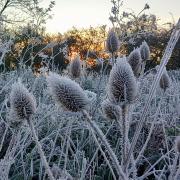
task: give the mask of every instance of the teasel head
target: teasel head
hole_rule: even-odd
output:
[[[79,56],[78,56],[70,62],[70,66],[69,67],[70,73],[73,78],[77,78],[81,76],[81,74],[82,66],[81,61]]]
[[[112,54],[118,50],[120,45],[119,40],[115,32],[113,31],[115,30],[110,30],[107,37],[106,44],[106,48],[108,52],[112,53]]]
[[[113,67],[110,73],[109,81],[108,86],[108,96],[111,102],[115,103],[116,104],[129,104],[133,103],[137,96],[137,85],[136,80],[131,67],[127,61],[125,56],[124,58],[119,58],[117,62]]]
[[[81,87],[74,81],[66,77],[60,76],[54,73],[50,73],[50,74],[47,78],[47,82],[52,96],[57,103],[62,105],[67,109],[74,112],[80,111],[86,109],[89,103],[88,97],[86,95]]]
[[[116,105],[111,102],[110,101],[109,99],[105,99],[101,104],[103,115],[109,119],[114,120],[118,120],[120,118],[121,114],[121,110],[120,106]]]
[[[128,58],[128,61],[133,71],[135,76],[138,78],[141,72],[142,68],[141,69],[142,64],[142,60],[141,56],[140,51],[137,47],[137,49],[134,49],[130,54]]]
[[[171,83],[170,78],[165,68],[164,71],[162,75],[159,83],[160,87],[164,90],[164,92],[169,88]]]
[[[175,140],[175,149],[177,153],[180,153],[180,136],[177,136]]]
[[[14,118],[16,118],[18,122],[21,120],[30,120],[33,114],[35,114],[36,110],[36,101],[34,97],[21,82],[17,82],[12,85],[12,89],[10,95],[10,114],[14,116]]]
[[[140,52],[142,60],[142,61],[146,61],[150,59],[150,49],[147,43],[145,42],[147,41],[143,41],[140,47]]]

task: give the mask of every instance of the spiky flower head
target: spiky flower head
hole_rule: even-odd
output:
[[[73,78],[77,78],[80,77],[81,73],[82,65],[81,66],[81,61],[79,56],[78,56],[70,62],[70,68],[69,66],[70,73]]]
[[[171,83],[170,78],[165,68],[164,71],[161,77],[159,84],[161,88],[165,91],[168,89],[166,88],[169,88]]]
[[[135,99],[137,95],[137,85],[136,80],[133,73],[132,69],[128,62],[127,63],[126,57],[122,57],[124,58],[118,58],[117,62],[113,67],[110,73],[109,81],[108,86],[108,96],[111,102],[113,102],[119,104],[123,103],[128,104],[132,103]]]
[[[107,99],[105,100],[101,103],[101,105],[103,113],[107,118],[112,119],[113,119],[117,120],[120,116],[121,114],[121,110],[120,106],[116,105],[109,101],[111,100]]]
[[[141,67],[142,61],[140,52],[139,48],[135,49],[130,53],[130,54],[128,58],[128,61],[133,71],[135,76],[138,77],[139,77],[139,76],[141,72]]]
[[[175,148],[176,152],[180,153],[180,136],[177,136],[175,142]]]
[[[34,97],[24,86],[21,82],[17,82],[12,85],[12,89],[10,95],[10,109],[12,115],[13,113],[14,118],[17,118],[17,120],[29,120],[34,113],[35,113],[36,109],[36,101]]]
[[[106,47],[107,51],[110,51],[108,52],[112,53],[116,52],[119,48],[120,44],[117,36],[115,32],[113,31],[115,30],[110,30],[107,37],[106,43]]]
[[[69,110],[75,112],[80,111],[86,109],[87,106],[89,102],[88,98],[81,87],[74,81],[66,77],[60,76],[54,73],[49,73],[51,74],[47,77],[47,81],[51,94],[56,102],[62,105]]]
[[[145,42],[147,41],[143,41],[140,47],[140,52],[142,60],[142,61],[146,61],[150,59],[150,49],[147,43]]]

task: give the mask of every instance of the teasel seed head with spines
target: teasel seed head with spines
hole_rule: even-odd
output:
[[[120,118],[121,114],[121,110],[120,106],[118,106],[112,103],[112,101],[111,103],[109,99],[105,99],[101,104],[103,114],[109,119],[114,120],[118,120]]]
[[[113,29],[111,29],[108,34],[106,42],[106,50],[111,53],[114,53],[115,52],[119,49],[120,45],[119,39],[118,39],[117,35]]]
[[[170,87],[171,81],[166,69],[167,68],[165,68],[160,80],[159,84],[161,88],[165,91]]]
[[[47,77],[47,81],[50,92],[52,96],[56,102],[62,105],[67,109],[74,112],[80,111],[86,109],[89,103],[89,102],[88,98],[81,87],[74,81],[66,77],[60,76],[59,75],[54,73],[49,73],[51,74]]]
[[[107,93],[108,91],[108,97],[110,101],[116,104],[129,104],[133,103],[137,96],[137,85],[136,80],[131,67],[127,61],[125,56],[122,58],[118,58],[117,62],[113,67],[110,73]]]
[[[142,61],[146,61],[150,59],[150,49],[147,43],[145,42],[147,41],[143,41],[140,47],[140,52],[142,60]]]
[[[81,76],[82,65],[81,62],[79,55],[77,57],[70,62],[70,66],[69,67],[70,73],[73,78],[77,78]]]
[[[139,48],[135,49],[130,53],[130,54],[128,58],[128,61],[134,73],[135,77],[136,77],[138,78],[141,72],[142,68],[141,69],[142,61],[142,60]]]
[[[10,114],[14,116],[14,118],[17,118],[17,121],[22,120],[30,120],[30,119],[34,113],[35,115],[36,109],[36,101],[34,97],[21,82],[17,82],[12,85],[12,89],[10,95]]]

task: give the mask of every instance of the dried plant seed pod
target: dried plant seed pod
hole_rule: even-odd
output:
[[[50,90],[51,94],[56,102],[61,104],[69,110],[75,112],[80,111],[86,108],[89,103],[88,97],[86,95],[81,87],[74,81],[66,77],[60,76],[54,73],[51,73],[47,78],[48,85]]]
[[[116,52],[119,48],[120,44],[118,38],[116,34],[113,30],[110,30],[107,37],[106,44],[106,48],[108,52],[112,53]]]
[[[121,108],[118,106],[110,102],[109,99],[104,100],[101,104],[101,105],[103,113],[105,116],[106,117],[110,119],[113,119],[118,120],[119,117],[120,119],[121,113]]]
[[[161,77],[159,84],[161,88],[165,91],[169,88],[171,83],[170,78],[166,70],[167,69],[165,69]]]
[[[144,43],[143,41],[140,47],[140,52],[142,60],[142,61],[146,61],[150,59],[150,49],[147,43],[146,42],[145,40]]]
[[[73,78],[77,78],[81,76],[81,72],[82,66],[81,61],[79,56],[78,56],[70,62],[70,66],[69,67],[70,73]]]
[[[13,84],[12,89],[10,95],[10,110],[12,115],[19,120],[25,120],[23,119],[29,120],[34,113],[35,113],[36,109],[36,101],[33,95],[26,89],[22,83],[18,82]]]
[[[132,69],[128,62],[127,63],[126,57],[122,57],[124,58],[119,58],[117,62],[113,67],[110,73],[109,81],[108,86],[108,96],[111,102],[118,104],[120,103],[127,104],[131,104],[135,99],[137,95],[137,85],[136,80],[133,73]]]
[[[142,68],[142,61],[140,51],[139,49],[134,49],[130,54],[128,58],[128,61],[133,71],[135,76],[138,78],[141,72]]]

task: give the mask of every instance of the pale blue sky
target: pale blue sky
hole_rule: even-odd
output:
[[[109,18],[109,14],[111,10],[111,0],[55,0],[56,4],[53,10],[53,15],[54,13],[53,19],[48,21],[47,26],[47,31],[55,33],[58,32],[62,33],[70,29],[74,26],[78,28],[82,28],[82,27],[86,28],[90,26],[96,26],[105,24],[109,26],[111,26],[111,25],[108,19]],[[172,20],[170,15],[169,12],[173,13],[174,16],[176,20],[180,17],[180,0],[124,0],[124,4],[121,11],[125,11],[129,9],[133,9],[135,12],[139,12],[143,8],[145,3],[149,4],[151,8],[145,12],[149,13],[153,13],[155,14],[164,21]],[[50,0],[44,0],[48,2]]]

